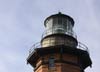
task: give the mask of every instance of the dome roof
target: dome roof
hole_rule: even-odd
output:
[[[60,12],[58,14],[54,14],[50,16],[45,19],[44,24],[46,27],[46,21],[51,18],[60,17],[62,17],[70,20],[74,26],[74,22],[73,18],[67,15],[63,14]]]

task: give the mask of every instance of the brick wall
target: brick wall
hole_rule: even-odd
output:
[[[51,55],[51,54],[49,54],[44,56],[37,61],[37,64],[36,67],[38,67],[37,69],[35,70],[35,72],[80,72],[80,67],[76,65],[68,64],[67,63],[57,62],[55,61],[55,67],[51,69],[48,68],[48,60],[49,60],[50,56],[53,56],[55,58],[55,60],[59,61],[61,57],[60,57],[60,54],[53,54]],[[78,64],[78,57],[74,55],[70,55],[70,54],[64,54],[62,55],[62,58],[64,61],[67,61],[67,62],[72,62],[72,63],[75,63]],[[44,59],[44,62],[46,62],[47,64],[41,64],[43,62]],[[43,58],[43,60],[42,59]],[[39,66],[39,67],[38,66]]]

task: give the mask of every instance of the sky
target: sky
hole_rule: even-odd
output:
[[[30,47],[37,42],[40,42],[42,33],[45,31],[44,22],[45,19],[50,15],[58,13],[59,11],[70,16],[74,19],[75,23],[74,30],[76,33],[79,41],[83,43],[88,46],[91,59],[92,59],[93,65],[92,63],[92,68],[88,67],[85,71],[86,72],[99,72],[100,70],[99,71],[100,63],[99,65],[100,57],[100,51],[99,47],[100,43],[100,5],[100,0],[0,0],[0,72],[33,72],[33,68],[28,64],[27,66],[27,62],[26,59],[27,59]]]

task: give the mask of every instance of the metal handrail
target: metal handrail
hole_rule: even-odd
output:
[[[57,29],[55,28],[49,28],[51,29],[47,29],[47,30],[43,32],[42,37],[43,38],[48,35],[55,34],[57,33],[53,32]],[[73,37],[77,39],[77,36],[75,32],[74,31],[70,32],[72,31],[67,31],[63,34],[66,34]],[[60,29],[60,28],[59,27],[59,29]]]
[[[41,43],[39,42],[33,45],[32,46],[29,51],[29,55],[30,54],[34,52],[36,48],[41,48],[42,46],[43,45],[49,44],[51,43],[47,43],[41,45]],[[78,42],[77,50],[78,49],[79,49],[89,52],[88,47],[82,43],[80,42]],[[61,43],[60,41],[59,43]]]
[[[41,46],[40,42],[36,42],[38,43],[33,44],[29,50],[29,54],[30,54],[36,50],[34,49],[41,47]]]
[[[88,47],[84,44],[80,42],[78,42],[78,44],[77,48],[80,49],[84,50],[89,52],[89,51]]]

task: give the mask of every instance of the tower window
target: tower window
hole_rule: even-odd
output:
[[[53,68],[55,66],[54,62],[54,58],[49,58],[49,68]]]

